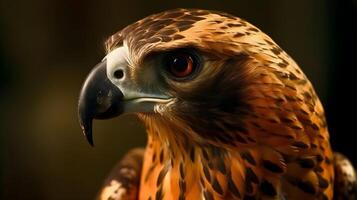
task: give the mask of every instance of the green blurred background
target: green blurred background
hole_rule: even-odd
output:
[[[356,92],[354,74],[356,51],[356,0],[333,1],[329,0],[298,0],[294,1],[280,0],[269,1],[259,0],[245,1],[241,0],[179,1],[134,1],[104,0],[100,1],[88,0],[0,0],[0,150],[0,199],[92,199],[111,168],[128,149],[145,144],[145,134],[143,128],[134,117],[126,116],[110,121],[95,121],[95,148],[91,148],[86,142],[78,125],[76,109],[77,99],[82,82],[90,70],[104,55],[103,43],[108,36],[129,24],[150,14],[167,9],[180,7],[201,8],[224,11],[246,19],[259,27],[269,35],[298,62],[313,83],[326,109],[334,148],[350,156],[355,164],[357,160],[353,154],[356,148],[351,139],[356,133],[354,126],[355,116],[350,117],[345,112],[354,113],[356,98],[351,95]]]

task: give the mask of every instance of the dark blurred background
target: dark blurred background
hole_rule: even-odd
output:
[[[129,24],[150,14],[171,8],[182,7],[201,8],[225,11],[244,18],[259,27],[269,35],[298,62],[313,83],[326,109],[333,148],[347,155],[357,164],[355,138],[356,104],[356,78],[353,71],[356,67],[356,14],[357,0],[334,1],[330,0],[298,0],[294,1],[278,0],[271,1],[251,0],[220,1],[214,0],[204,1],[134,1],[104,0],[100,1],[88,0],[33,0],[29,1],[1,0],[0,5],[0,182],[0,199],[92,199],[110,169],[129,148],[145,144],[145,134],[143,128],[134,117],[126,116],[108,121],[96,121],[94,130],[96,147],[92,148],[87,144],[78,125],[76,111],[77,99],[81,84],[90,70],[104,55],[103,41],[113,33]]]

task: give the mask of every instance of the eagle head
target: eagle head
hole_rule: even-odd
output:
[[[311,147],[323,146],[329,149],[327,128],[321,104],[311,84],[293,59],[278,46],[272,39],[257,28],[244,20],[225,13],[192,9],[176,9],[152,15],[126,27],[110,37],[105,43],[107,54],[89,75],[82,88],[79,103],[79,115],[81,126],[90,143],[92,143],[92,120],[114,117],[124,113],[136,113],[145,123],[150,134],[157,135],[158,139],[169,143],[192,142],[199,145],[210,144],[231,148],[244,148],[259,145],[268,145],[282,152],[296,154]]]

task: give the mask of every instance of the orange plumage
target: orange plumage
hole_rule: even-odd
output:
[[[131,199],[206,199],[325,199],[334,199],[334,155],[329,144],[329,135],[322,105],[311,84],[294,60],[277,45],[272,39],[257,28],[244,20],[224,13],[191,9],[177,9],[149,16],[127,27],[110,37],[106,43],[108,55],[120,47],[124,47],[125,61],[129,67],[122,70],[130,83],[143,93],[154,93],[170,97],[164,101],[156,101],[151,111],[136,112],[146,126],[148,137],[148,144],[142,156],[143,161],[142,168],[133,170],[141,181],[131,182],[136,187],[124,187],[127,191],[131,188],[138,194]],[[166,65],[156,61],[169,54],[186,56],[187,51],[189,56],[197,55],[198,59],[189,58],[200,63],[193,75],[184,79],[171,77],[160,71]],[[107,187],[115,187],[109,184],[100,194],[100,199],[109,199]],[[124,196],[112,199],[130,199]],[[123,91],[124,83],[118,88]],[[115,86],[117,82],[110,79]],[[124,184],[119,184],[118,189]]]

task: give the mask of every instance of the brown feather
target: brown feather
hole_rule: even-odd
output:
[[[176,101],[155,114],[138,114],[146,125],[149,139],[145,154],[140,189],[140,199],[156,198],[163,199],[202,199],[241,199],[245,198],[276,199],[284,197],[288,199],[313,199],[326,197],[331,200],[333,195],[333,186],[334,172],[333,167],[320,159],[332,158],[332,151],[329,144],[329,138],[323,108],[311,84],[294,60],[277,45],[271,38],[249,23],[237,17],[218,12],[190,9],[177,9],[149,16],[125,28],[108,39],[106,46],[108,52],[124,44],[129,48],[129,58],[133,66],[133,74],[140,68],[148,56],[179,48],[188,47],[195,49],[207,58],[204,68],[196,78],[185,83],[166,80],[168,91],[176,97]]]

